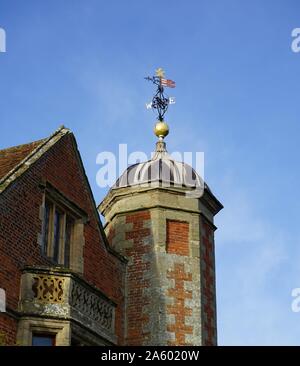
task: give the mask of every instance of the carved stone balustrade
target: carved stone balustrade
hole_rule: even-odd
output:
[[[21,283],[21,289],[19,305],[19,311],[24,316],[37,316],[49,319],[50,318],[60,319],[74,321],[77,327],[82,326],[93,331],[101,337],[106,339],[115,344],[116,340],[115,331],[115,310],[116,304],[109,299],[100,291],[96,288],[92,286],[79,276],[64,269],[58,268],[30,267],[26,267],[23,272]]]

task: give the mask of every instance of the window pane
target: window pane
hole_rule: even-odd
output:
[[[53,247],[53,260],[58,263],[59,255],[59,248],[60,236],[60,232],[61,214],[57,211],[55,211],[54,218],[54,228]]]
[[[32,346],[54,346],[55,344],[55,336],[53,335],[47,335],[37,334],[33,334],[32,337]]]
[[[43,233],[42,246],[42,252],[45,254],[47,254],[48,242],[49,224],[50,212],[50,206],[48,202],[46,200],[45,204],[44,215],[43,224],[43,228],[42,235]]]
[[[66,218],[66,224],[65,239],[64,258],[64,265],[67,267],[69,267],[70,263],[70,246],[72,231],[74,220],[68,216]]]

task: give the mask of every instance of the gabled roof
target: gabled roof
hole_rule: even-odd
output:
[[[18,177],[22,174],[49,149],[61,138],[65,135],[71,133],[71,131],[63,126],[62,126],[53,133],[50,137],[36,141],[26,144],[8,148],[6,149],[0,150],[0,194]]]
[[[62,126],[53,133],[50,137],[26,144],[0,150],[0,194],[13,182],[32,166],[38,159],[64,136],[70,134],[72,138],[74,148],[79,164],[80,168],[85,179],[86,183],[93,207],[99,230],[103,239],[105,247],[109,252],[120,260],[125,263],[127,262],[126,258],[113,249],[109,244],[101,222],[92,191],[87,177],[85,171],[81,157],[77,147],[77,143],[73,134],[67,127]]]
[[[1,150],[0,151],[0,179],[7,175],[7,173],[17,166],[22,160],[28,156],[31,152],[45,141],[45,139],[41,140],[40,140],[26,144],[16,146]]]

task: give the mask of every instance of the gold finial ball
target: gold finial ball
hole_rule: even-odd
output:
[[[154,132],[157,137],[163,138],[167,136],[169,132],[169,128],[166,122],[162,121],[157,121],[154,128]]]

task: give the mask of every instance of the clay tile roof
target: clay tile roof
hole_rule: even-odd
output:
[[[16,146],[1,150],[0,151],[0,179],[4,177],[8,172],[14,168],[25,158],[35,149],[44,142],[46,141],[46,139],[42,139],[42,140],[35,141],[30,143]]]

